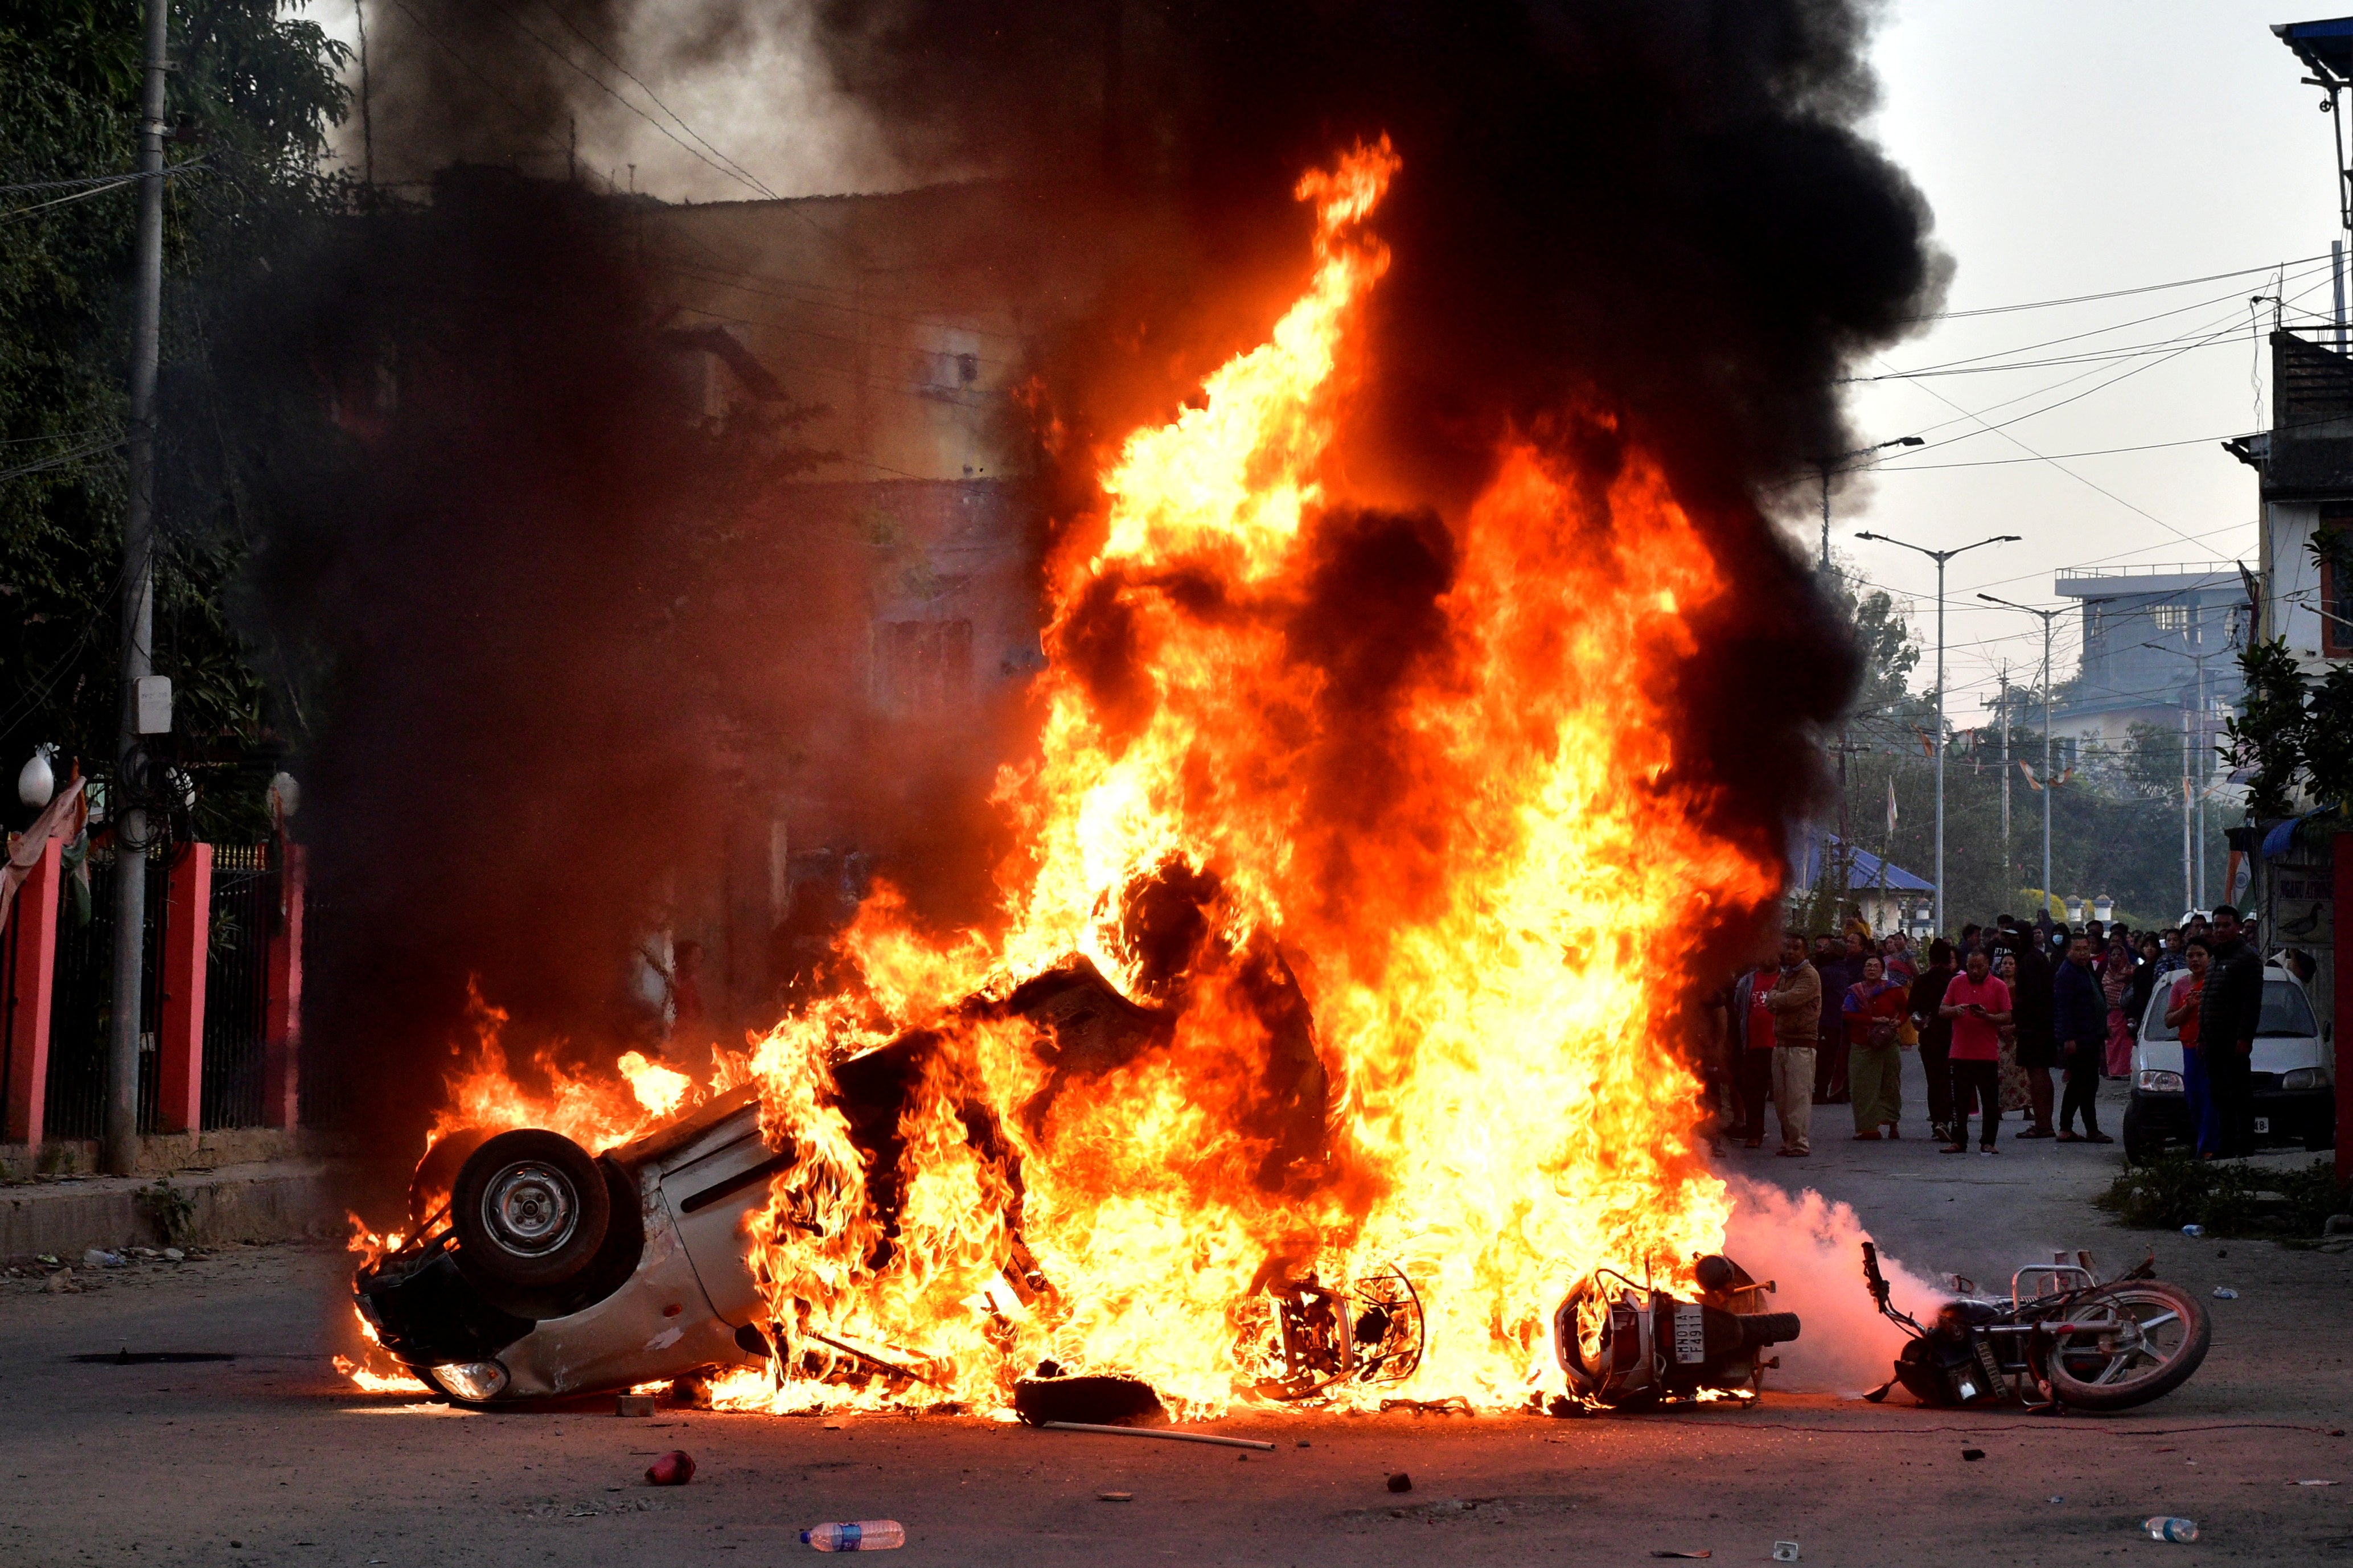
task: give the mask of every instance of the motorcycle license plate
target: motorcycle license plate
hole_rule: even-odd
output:
[[[1673,1326],[1674,1353],[1678,1364],[1694,1365],[1703,1363],[1706,1359],[1704,1338],[1704,1310],[1698,1305],[1678,1304],[1675,1309]]]
[[[2258,1117],[2253,1119],[2253,1131],[2259,1134],[2267,1134],[2271,1131],[2270,1119],[2266,1117]]]

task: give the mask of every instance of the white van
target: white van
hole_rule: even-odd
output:
[[[2313,1152],[2333,1148],[2335,1111],[2329,1027],[2318,1024],[2302,985],[2280,964],[2266,963],[2262,1006],[2251,1066],[2256,1142],[2298,1142]],[[2135,1050],[2131,1098],[2124,1118],[2123,1141],[2127,1160],[2137,1163],[2158,1157],[2169,1141],[2193,1141],[2182,1077],[2182,1051],[2177,1033],[2163,1017],[2179,971],[2159,980],[2152,994]]]

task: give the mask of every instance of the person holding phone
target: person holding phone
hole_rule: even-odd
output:
[[[2011,1023],[2012,1005],[2008,986],[1990,973],[1990,961],[1982,947],[1969,952],[1964,972],[1948,984],[1938,1013],[1952,1025],[1953,1138],[1941,1151],[1947,1153],[1965,1153],[1972,1100],[1981,1115],[1979,1153],[1995,1154],[1998,1124],[2000,1117],[2000,1031]]]

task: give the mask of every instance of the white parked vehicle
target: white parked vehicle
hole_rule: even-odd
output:
[[[2332,1031],[2317,1022],[2302,985],[2280,964],[2268,963],[2263,967],[2263,995],[2251,1066],[2255,1135],[2257,1142],[2300,1142],[2306,1150],[2320,1151],[2334,1147],[2335,1120]],[[2167,1005],[2179,972],[2165,976],[2154,988],[2135,1049],[2131,1098],[2124,1118],[2123,1139],[2126,1159],[2137,1163],[2157,1157],[2170,1141],[2191,1142],[2192,1131],[2183,1081],[2183,1053],[2177,1031],[2164,1022]]]

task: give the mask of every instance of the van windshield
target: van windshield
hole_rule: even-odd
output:
[[[2318,1035],[2317,1023],[2301,987],[2285,978],[2266,977],[2257,1030],[2258,1037],[2307,1037]],[[2168,975],[2158,984],[2140,1037],[2147,1041],[2172,1041],[2178,1038],[2177,1031],[2164,1022],[2164,1010],[2174,983],[2181,976]]]

